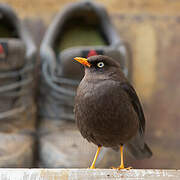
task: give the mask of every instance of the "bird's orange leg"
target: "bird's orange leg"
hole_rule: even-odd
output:
[[[99,145],[95,156],[92,164],[90,168],[91,169],[95,169],[95,164],[99,153],[101,148]]]
[[[123,153],[123,145],[120,146],[121,158],[121,165],[117,168],[111,167],[114,169],[118,169],[119,170],[124,169],[128,170],[133,168],[131,167],[129,167],[125,168],[124,166]]]

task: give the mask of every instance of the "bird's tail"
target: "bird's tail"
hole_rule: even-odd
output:
[[[134,158],[139,159],[150,158],[152,156],[152,152],[150,148],[148,146],[144,141],[144,138],[138,133],[130,142],[126,144],[126,146],[128,150],[128,152],[130,152]]]
[[[148,146],[148,145],[144,143],[144,147],[143,148],[135,144],[127,144],[126,147],[128,148],[128,152],[130,152],[134,158],[139,159],[150,158],[152,156],[152,152]]]

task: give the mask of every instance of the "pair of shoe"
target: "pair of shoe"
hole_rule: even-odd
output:
[[[86,57],[98,54],[102,54],[110,56],[119,61],[125,74],[128,75],[128,56],[126,47],[119,37],[110,21],[106,11],[102,6],[94,2],[88,1],[84,1],[76,3],[70,4],[56,16],[46,32],[40,48],[41,67],[39,89],[37,100],[37,124],[36,121],[36,108],[34,96],[34,74],[36,54],[36,48],[26,28],[17,17],[11,8],[6,5],[0,5],[0,97],[1,95],[0,107],[0,167],[33,167],[34,157],[38,157],[38,167],[85,167],[89,166],[97,148],[82,138],[75,125],[73,112],[74,98],[76,91],[78,85],[83,76],[83,71],[79,64],[74,62],[72,59],[77,56]],[[117,159],[117,154],[108,149],[104,149],[103,153],[109,153],[109,156],[100,157],[99,164],[100,167],[109,167],[112,163],[119,162]],[[37,152],[39,156],[34,156]]]

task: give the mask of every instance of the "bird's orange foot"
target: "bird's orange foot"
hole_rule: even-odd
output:
[[[118,166],[120,167],[115,168],[117,167],[112,167],[112,169],[121,170],[123,169],[128,170],[132,169],[132,167],[128,167],[126,168],[123,166]]]
[[[92,167],[88,168],[89,169],[96,169],[95,166],[90,166]]]

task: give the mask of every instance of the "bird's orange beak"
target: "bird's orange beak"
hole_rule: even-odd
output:
[[[92,66],[91,65],[87,60],[86,58],[78,57],[73,58],[80,63],[88,67]]]

